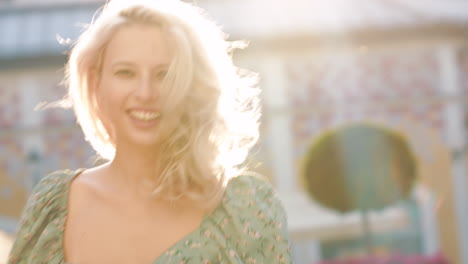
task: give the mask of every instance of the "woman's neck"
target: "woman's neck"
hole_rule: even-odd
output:
[[[115,157],[109,164],[108,168],[110,171],[109,175],[112,175],[112,181],[117,188],[129,191],[129,195],[146,195],[154,189],[154,182],[158,176],[157,155],[158,155],[154,147],[153,149],[147,148],[140,148],[136,146],[129,147],[119,146],[116,151]]]

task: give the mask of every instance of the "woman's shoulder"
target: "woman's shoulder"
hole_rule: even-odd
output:
[[[58,212],[59,207],[65,207],[67,195],[70,183],[74,176],[79,173],[81,169],[77,170],[60,170],[52,172],[44,177],[35,185],[23,210],[21,225],[26,224],[23,222],[31,218],[31,216],[37,217],[39,215],[49,214]]]
[[[267,179],[260,175],[253,174],[251,175],[243,175],[232,178],[229,182],[227,186],[225,195],[227,200],[231,202],[238,203],[245,207],[245,202],[250,201],[249,205],[254,205],[254,203],[260,203],[265,205],[278,203],[279,206],[282,206],[274,187]]]
[[[258,226],[260,228],[269,226],[283,230],[286,232],[287,219],[284,207],[273,185],[266,179],[259,175],[242,175],[231,179],[226,189],[225,197],[223,201],[224,207],[233,215],[237,216],[238,220],[242,222],[248,222]]]
[[[49,174],[40,180],[33,189],[25,206],[19,224],[19,228],[16,235],[16,239],[10,252],[9,263],[31,263],[32,259],[36,259],[35,263],[45,263],[45,248],[51,257],[59,257],[49,252],[58,252],[61,245],[59,235],[66,210],[66,199],[70,181],[82,170],[61,170]]]
[[[73,170],[67,169],[63,169],[65,170],[57,170],[50,173],[43,177],[35,187],[36,189],[40,189],[50,187],[63,187],[72,180],[74,175],[78,174],[85,169],[81,169]]]
[[[29,207],[44,207],[51,204],[49,203],[53,200],[61,200],[66,198],[66,194],[69,187],[70,183],[74,176],[78,174],[83,169],[74,170],[70,170],[58,170],[51,173],[42,178],[36,186],[34,187],[26,206]]]
[[[290,251],[288,239],[287,223],[287,219],[284,207],[273,185],[267,180],[260,176],[239,176],[231,179],[226,189],[223,207],[226,213],[219,223],[225,233],[226,237],[229,237],[227,244],[237,245],[244,259],[249,259],[264,263],[290,263]]]
[[[41,179],[38,184],[36,184],[32,191],[24,208],[20,222],[21,227],[27,226],[39,219],[52,219],[51,214],[56,214],[62,211],[61,209],[66,207],[66,199],[70,182],[74,175],[76,175],[80,170],[73,171],[71,170],[59,170],[51,173]]]

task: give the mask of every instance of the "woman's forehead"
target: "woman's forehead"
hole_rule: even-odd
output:
[[[104,63],[107,64],[125,63],[159,65],[171,63],[173,55],[173,50],[171,47],[167,34],[157,26],[137,24],[130,25],[126,25],[118,29],[108,42],[105,51]]]

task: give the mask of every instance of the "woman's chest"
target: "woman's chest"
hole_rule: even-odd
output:
[[[67,262],[83,264],[88,263],[151,263],[168,248],[172,245],[171,241],[177,241],[173,233],[169,232],[169,228],[165,229],[144,228],[141,224],[136,226],[111,224],[111,223],[98,222],[88,225],[83,224],[78,228],[70,227],[66,233],[65,240],[65,249]]]
[[[135,263],[152,263],[169,249],[199,228],[204,214],[193,212],[186,212],[176,216],[166,212],[160,212],[160,218],[153,214],[133,213],[129,210],[122,208],[121,212],[107,208],[95,208],[91,206],[88,210],[84,210],[80,213],[70,212],[65,230],[64,245],[66,262],[83,264],[88,263],[114,263],[118,264]]]

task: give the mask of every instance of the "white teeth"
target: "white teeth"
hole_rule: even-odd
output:
[[[135,118],[140,120],[147,121],[153,120],[159,118],[161,114],[158,112],[154,112],[136,111],[130,111],[130,115]]]

